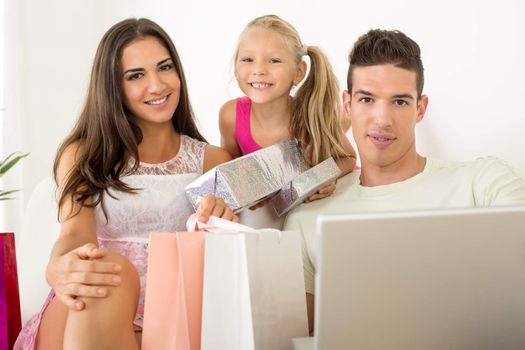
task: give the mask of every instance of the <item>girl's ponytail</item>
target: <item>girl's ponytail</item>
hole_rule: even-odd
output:
[[[344,136],[340,123],[341,112],[340,93],[339,85],[331,66],[325,54],[317,46],[303,46],[311,61],[309,74],[293,98],[292,107],[291,132],[297,139],[304,154],[305,160],[312,166],[317,164],[330,157],[339,158],[348,156],[342,145],[342,140]]]

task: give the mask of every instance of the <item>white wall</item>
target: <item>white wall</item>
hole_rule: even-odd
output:
[[[342,87],[345,82],[348,52],[358,36],[371,28],[400,29],[420,43],[426,73],[425,92],[430,96],[430,107],[418,130],[418,145],[421,152],[429,156],[463,160],[490,154],[500,156],[512,162],[525,164],[525,114],[522,100],[525,95],[525,7],[518,0],[484,1],[445,1],[399,0],[394,2],[387,0],[366,1],[328,0],[319,1],[235,0],[216,1],[210,0],[179,1],[157,0],[91,0],[79,1],[57,0],[6,0],[18,3],[18,10],[8,14],[14,16],[20,39],[12,49],[19,54],[19,72],[11,75],[13,86],[18,88],[18,102],[12,109],[20,111],[22,135],[11,136],[4,148],[6,152],[15,146],[32,154],[24,162],[23,183],[25,198],[39,181],[50,174],[55,150],[72,125],[80,109],[85,94],[90,67],[100,37],[111,24],[128,16],[149,17],[163,26],[173,38],[181,56],[190,88],[190,96],[204,134],[211,143],[219,144],[217,113],[223,101],[240,95],[232,76],[231,59],[238,35],[246,23],[256,16],[273,12],[290,21],[297,28],[306,44],[321,46],[331,59]]]
[[[44,178],[51,175],[55,151],[62,140],[70,130],[80,110],[87,88],[90,69],[98,42],[106,29],[117,20],[134,15],[135,4],[129,1],[84,0],[80,1],[54,0],[43,1],[37,0],[5,0],[6,10],[6,81],[5,85],[6,101],[6,118],[4,128],[4,155],[16,151],[31,152],[30,156],[19,163],[4,179],[3,186],[10,189],[23,188],[21,192],[16,194],[16,200],[2,203],[3,220],[0,224],[1,230],[19,232],[22,214],[30,194],[34,187]],[[125,4],[131,4],[132,13],[126,11],[130,8]]]

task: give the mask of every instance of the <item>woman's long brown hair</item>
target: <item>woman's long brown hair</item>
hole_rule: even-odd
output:
[[[186,80],[178,54],[173,43],[167,33],[158,25],[150,20],[132,18],[121,21],[110,28],[103,37],[97,49],[91,73],[89,88],[85,104],[74,128],[58,149],[54,163],[54,176],[57,183],[57,169],[64,152],[72,144],[78,144],[75,164],[67,175],[59,193],[59,208],[69,195],[78,209],[83,206],[92,207],[101,204],[104,210],[103,193],[112,188],[118,191],[130,193],[136,191],[121,180],[126,169],[129,156],[136,160],[131,172],[139,166],[138,145],[142,140],[142,133],[136,121],[123,104],[121,86],[121,59],[123,49],[133,41],[147,37],[157,38],[169,52],[180,80],[180,99],[171,121],[176,131],[202,141],[206,141],[197,128],[189,99]],[[77,215],[72,212],[68,216]]]

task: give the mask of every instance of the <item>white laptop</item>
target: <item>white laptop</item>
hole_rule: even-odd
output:
[[[505,207],[434,211],[381,213],[332,216],[321,216],[318,221],[318,250],[315,304],[315,349],[329,350],[348,349],[365,350],[388,349],[417,350],[525,349],[525,207]]]

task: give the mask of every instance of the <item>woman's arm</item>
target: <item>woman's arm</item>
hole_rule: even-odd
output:
[[[103,297],[107,295],[107,289],[103,286],[119,284],[118,275],[121,267],[115,264],[99,262],[95,259],[102,257],[103,253],[98,248],[93,208],[81,207],[77,204],[73,204],[71,196],[66,196],[60,207],[60,217],[61,225],[60,234],[52,250],[50,260],[47,267],[46,276],[48,283],[54,290],[58,298],[71,309],[80,310],[84,308],[84,302],[75,299],[79,296],[90,297]],[[78,145],[71,145],[64,152],[60,160],[57,172],[58,188],[60,193],[71,170],[75,163]]]
[[[233,159],[232,155],[226,150],[222,148],[210,145],[206,145],[204,153],[204,157],[203,170],[205,172],[220,164],[224,163]]]

